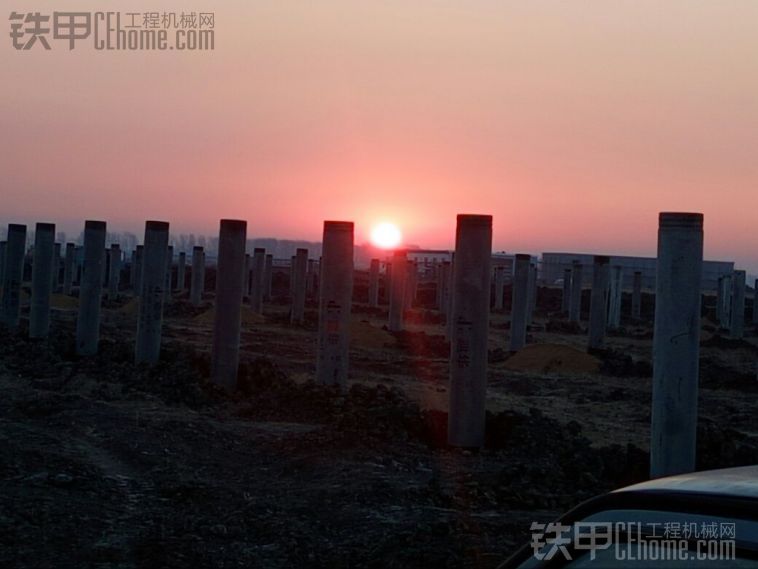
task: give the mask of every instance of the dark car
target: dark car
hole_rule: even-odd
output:
[[[576,507],[552,524],[532,523],[532,541],[521,548],[500,567],[507,568],[575,567],[693,567],[758,568],[758,465],[677,475],[637,484],[592,499]]]

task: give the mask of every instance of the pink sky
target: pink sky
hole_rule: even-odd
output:
[[[104,219],[114,229],[139,230],[145,218],[170,220],[173,232],[216,233],[220,217],[247,218],[250,235],[319,239],[324,218],[356,221],[357,243],[366,240],[373,225],[385,219],[399,224],[409,242],[431,247],[452,247],[456,213],[489,213],[495,217],[494,248],[509,251],[571,250],[654,255],[659,210],[703,211],[706,218],[706,258],[735,259],[739,266],[758,272],[758,3],[748,1],[644,0],[568,2],[322,0],[310,3],[260,0],[107,2],[107,9],[119,11],[216,11],[216,50],[211,52],[98,52],[85,43],[72,52],[56,41],[52,51],[11,49],[7,19],[0,57],[0,221],[54,221],[71,231],[71,220]],[[103,1],[6,3],[6,10],[103,10]]]

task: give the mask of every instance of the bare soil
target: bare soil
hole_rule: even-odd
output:
[[[551,317],[555,299],[541,291],[540,311],[530,336],[533,344],[515,356],[507,353],[507,321],[503,314],[492,314],[486,449],[476,452],[446,448],[447,346],[438,316],[428,309],[413,310],[409,332],[392,335],[383,328],[386,312],[355,304],[349,393],[313,385],[316,334],[315,305],[309,305],[305,326],[290,326],[284,302],[267,305],[265,317],[244,313],[239,392],[228,396],[207,382],[213,306],[191,307],[184,296],[175,297],[165,309],[163,361],[153,369],[133,364],[136,304],[128,299],[105,304],[100,355],[83,360],[73,354],[76,299],[56,297],[52,338],[46,342],[27,341],[23,324],[19,333],[0,332],[0,567],[459,567],[494,567],[528,538],[531,521],[546,521],[598,493],[646,478],[651,396],[651,332],[649,323],[632,323],[609,339],[607,352],[586,354],[586,336]],[[744,342],[729,341],[711,330],[704,338],[701,354],[699,468],[758,463],[758,423],[755,412],[757,343],[754,330]]]

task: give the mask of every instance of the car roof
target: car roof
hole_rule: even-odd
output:
[[[560,523],[571,524],[600,512],[618,510],[643,510],[683,512],[758,521],[758,510],[755,505],[758,500],[758,465],[689,473],[651,480],[619,489],[593,498],[577,506],[559,518]],[[507,568],[519,567],[532,553],[531,545],[527,542],[500,567]]]
[[[758,499],[758,465],[747,466],[681,474],[643,482],[614,491],[610,494],[622,494],[630,492],[641,493],[681,492],[725,496],[740,498]]]

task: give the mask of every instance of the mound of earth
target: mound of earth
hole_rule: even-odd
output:
[[[55,309],[72,310],[78,308],[78,299],[74,297],[61,294],[52,294],[51,297],[51,307]]]
[[[131,315],[136,315],[139,310],[139,298],[133,298],[127,302],[119,308],[119,312],[124,314]]]
[[[504,365],[507,370],[543,373],[559,372],[564,373],[597,373],[600,369],[600,360],[593,356],[570,346],[558,344],[533,344],[525,347],[507,360]]]
[[[365,348],[378,349],[395,346],[397,342],[394,336],[385,330],[372,326],[368,321],[362,320],[353,320],[350,325],[350,338],[353,345]]]
[[[208,305],[195,306],[187,300],[174,298],[171,302],[165,303],[163,307],[163,314],[164,318],[184,318],[189,319],[194,318],[204,313],[208,309]]]
[[[653,372],[651,363],[647,361],[639,360],[633,358],[627,353],[617,350],[609,348],[601,349],[591,350],[592,354],[598,356],[601,360],[601,366],[600,370],[603,375],[619,377],[651,377]]]
[[[241,309],[241,324],[257,324],[265,322],[265,317],[252,311],[252,310],[249,306],[243,305]],[[198,324],[213,325],[215,317],[215,306],[214,306],[191,319]]]

